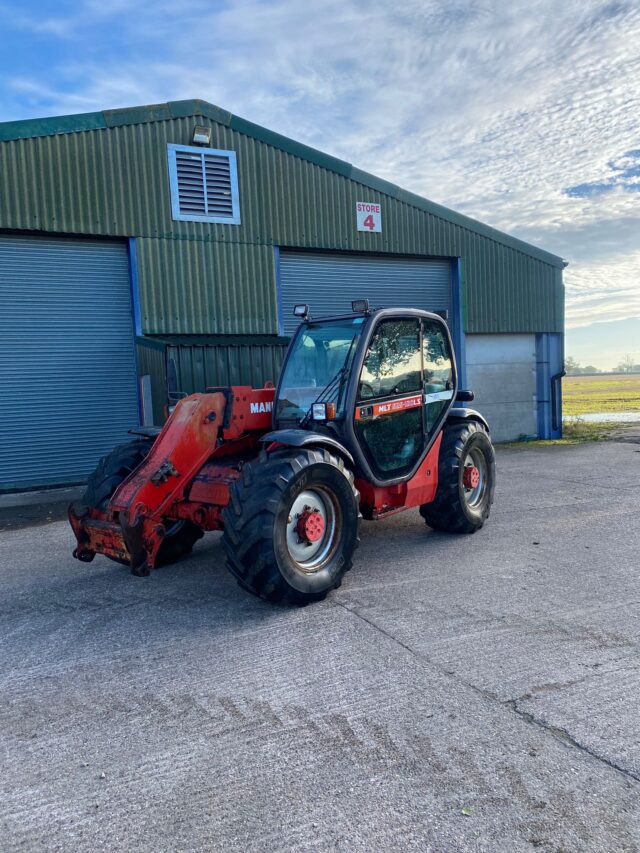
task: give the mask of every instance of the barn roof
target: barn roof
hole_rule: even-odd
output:
[[[309,162],[315,164],[414,207],[432,214],[461,227],[475,232],[560,268],[567,265],[560,257],[404,189],[392,183],[360,169],[345,161],[242,118],[203,100],[193,99],[79,114],[39,118],[0,123],[0,142],[121,127],[121,126],[166,121],[178,118],[205,117],[215,122]]]

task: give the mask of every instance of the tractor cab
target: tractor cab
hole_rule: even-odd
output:
[[[356,462],[358,474],[379,485],[410,478],[427,454],[455,398],[457,387],[455,360],[448,326],[438,315],[414,309],[381,309],[370,311],[365,299],[354,304],[354,315],[312,321],[309,317],[307,306],[296,306],[303,320],[290,345],[276,393],[273,423],[276,430],[305,430],[332,437],[344,446]]]

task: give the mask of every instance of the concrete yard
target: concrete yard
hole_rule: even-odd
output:
[[[609,443],[499,450],[495,509],[487,526],[474,536],[453,537],[428,531],[415,510],[378,524],[364,523],[355,568],[326,602],[299,610],[281,609],[248,597],[226,571],[217,534],[200,542],[191,558],[142,580],[102,558],[87,566],[71,559],[72,533],[64,521],[35,523],[0,533],[0,787],[0,850],[315,851],[630,851],[640,849],[640,443]]]

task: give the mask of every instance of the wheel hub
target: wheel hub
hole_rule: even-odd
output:
[[[476,489],[480,483],[480,473],[478,468],[474,465],[471,465],[464,468],[463,477],[463,486],[468,489]]]
[[[313,543],[321,539],[325,530],[325,522],[323,517],[318,509],[313,509],[309,506],[305,506],[303,512],[299,515],[296,527],[298,535],[302,541]]]
[[[290,556],[296,563],[299,570],[306,572],[314,572],[320,569],[323,563],[330,553],[335,540],[337,517],[335,503],[329,490],[324,487],[315,485],[300,492],[293,502],[289,510],[286,529],[286,543]]]

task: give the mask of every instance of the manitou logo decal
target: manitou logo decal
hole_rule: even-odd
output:
[[[261,402],[259,403],[250,403],[250,411],[252,414],[265,413],[272,413],[272,402]]]

